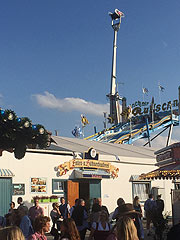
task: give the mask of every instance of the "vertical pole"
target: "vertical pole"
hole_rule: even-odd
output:
[[[161,96],[160,83],[158,83],[159,96],[159,101],[161,105]]]
[[[171,138],[173,126],[173,124],[171,124],[169,128],[168,139],[167,137],[167,142],[166,146],[170,146],[169,145]]]
[[[130,135],[129,144],[133,143],[132,142],[132,126],[131,117],[130,120]]]
[[[114,29],[114,34],[113,49],[113,53],[112,62],[112,66],[111,81],[111,90],[110,94],[113,95],[115,95],[116,91],[116,61],[117,45],[117,30]]]
[[[173,126],[173,124],[171,124],[169,128],[169,131],[167,141],[166,147],[169,146],[171,138]]]
[[[178,104],[179,116],[180,114],[180,85],[178,88],[178,93],[179,97],[178,101],[179,100]]]
[[[107,112],[104,112],[104,128],[107,129]]]

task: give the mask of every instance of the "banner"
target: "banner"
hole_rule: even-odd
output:
[[[55,169],[58,173],[59,176],[65,175],[68,171],[73,169],[75,168],[92,169],[90,170],[95,169],[93,170],[99,169],[103,170],[111,175],[112,178],[117,178],[118,176],[119,169],[112,165],[111,164],[111,163],[104,161],[95,160],[83,159],[74,159],[67,162],[61,164],[57,167]]]

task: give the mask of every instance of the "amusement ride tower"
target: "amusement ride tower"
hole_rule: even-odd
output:
[[[112,19],[112,27],[114,31],[113,51],[112,64],[111,80],[111,84],[110,93],[106,96],[109,98],[110,102],[110,113],[108,118],[110,123],[115,124],[121,123],[120,122],[120,109],[119,100],[121,100],[120,95],[119,97],[118,91],[116,87],[116,67],[117,43],[117,35],[119,28],[120,30],[121,18],[125,16],[124,15],[122,12],[117,9],[115,9],[114,13],[109,13]]]

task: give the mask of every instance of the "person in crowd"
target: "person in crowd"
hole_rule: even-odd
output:
[[[88,223],[89,221],[89,228],[90,230],[93,222],[98,222],[100,213],[101,211],[101,206],[96,202],[98,201],[94,201],[94,203],[92,207],[92,211],[89,216]]]
[[[125,216],[121,218],[117,221],[116,226],[116,232],[117,240],[139,240],[138,236],[137,235],[137,230],[134,224],[134,222],[130,217],[126,216]]]
[[[85,238],[86,231],[88,227],[88,223],[87,220],[88,216],[87,211],[84,205],[84,201],[83,199],[79,199],[77,203],[77,205],[74,209],[72,215],[72,217],[76,224],[76,226],[79,232],[81,240],[84,240]]]
[[[124,204],[125,204],[125,202],[123,198],[119,198],[117,201],[117,204],[118,206],[115,210],[112,216],[112,219],[115,220],[115,218],[117,222],[118,218],[117,218],[119,211],[119,207]]]
[[[141,214],[134,209],[133,204],[129,203],[125,203],[127,204],[123,204],[119,207],[119,211],[117,217],[118,220],[123,217],[126,216],[132,218],[134,222],[134,224],[137,230],[137,234],[139,239],[143,240],[144,238],[144,231],[141,219],[140,218]]]
[[[20,220],[20,222],[19,226],[25,237],[25,239],[29,239],[27,238],[34,233],[34,232],[30,218],[28,216],[28,210],[25,208],[22,207],[18,209],[19,216]]]
[[[103,210],[107,212],[107,213],[109,217],[109,212],[107,207],[104,205],[102,205],[102,199],[101,198],[97,198],[97,203],[101,206],[101,210]]]
[[[61,225],[61,236],[60,240],[81,240],[78,230],[74,221],[72,218],[66,218],[68,219],[64,219]]]
[[[36,218],[37,217],[41,215],[44,215],[44,210],[43,208],[39,206],[39,199],[40,198],[36,197],[34,199],[34,206],[30,208],[28,214],[30,219],[32,223],[32,225],[33,225]]]
[[[6,214],[8,215],[7,218],[7,226],[18,226],[19,228],[21,220],[19,213],[19,210],[18,209],[14,209],[11,214]]]
[[[60,214],[58,203],[53,203],[52,206],[53,208],[50,213],[50,216],[53,223],[53,225],[51,229],[51,233],[54,237],[54,240],[58,240],[59,239],[59,235],[58,231],[60,231],[60,228],[61,218],[62,220],[61,216],[61,212]]]
[[[179,240],[180,232],[180,221],[179,223],[174,225],[174,226],[170,228],[169,232],[167,234],[167,240]]]
[[[60,201],[61,203],[59,207],[59,208],[61,215],[63,218],[64,219],[68,218],[70,214],[70,205],[69,204],[65,202],[65,198],[63,197],[61,197]]]
[[[10,226],[8,227],[7,227],[0,229],[0,240],[25,240],[24,236],[22,232],[19,227],[15,226]]]
[[[94,240],[99,240],[99,239],[103,240],[107,239],[108,236],[112,227],[109,222],[107,211],[103,210],[100,213],[98,222],[93,222],[92,224],[91,231],[89,236],[89,240],[92,240],[94,237]]]
[[[18,240],[16,239],[21,240],[25,240],[24,236],[20,228],[16,226],[11,226],[7,227],[0,229],[0,239],[3,240]]]
[[[149,194],[149,198],[145,201],[144,207],[146,218],[146,222],[147,234],[148,236],[151,235],[150,229],[150,225],[153,220],[153,215],[156,209],[156,201],[155,203],[153,194]]]
[[[22,197],[18,197],[17,200],[18,205],[19,204],[18,208],[24,205],[23,202],[23,201]]]
[[[14,208],[15,210],[15,203],[13,201],[9,204],[10,206],[9,212],[10,214],[13,210]]]
[[[6,217],[2,216],[0,216],[0,228],[2,228],[6,226]]]
[[[75,205],[70,208],[70,217],[72,217],[72,214],[75,207],[77,206],[79,199],[75,199]]]
[[[47,237],[45,235],[46,232],[49,232],[50,228],[50,218],[46,216],[40,215],[35,218],[34,225],[34,229],[35,233],[31,235],[28,239],[29,240],[47,240]]]
[[[18,197],[17,202],[19,205],[17,208],[19,210],[21,208],[25,208],[25,211],[28,211],[28,207],[26,206],[25,205],[23,201],[23,198],[22,197]]]
[[[142,209],[140,204],[140,200],[138,196],[135,196],[134,200],[133,201],[133,206],[135,210],[141,214],[142,217]]]
[[[164,202],[161,198],[161,195],[157,195],[156,205],[157,209],[157,213],[159,216],[163,216],[162,212],[164,211]]]

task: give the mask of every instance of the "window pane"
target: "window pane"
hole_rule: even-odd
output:
[[[52,188],[53,193],[60,193],[64,192],[64,181],[55,179],[53,179],[53,185],[52,183],[53,186],[53,190]]]
[[[150,183],[137,183],[133,182],[133,199],[136,196],[138,196],[140,200],[141,201],[145,201],[148,197],[148,195],[150,191]]]
[[[178,190],[180,189],[180,183],[175,183],[175,189]]]

